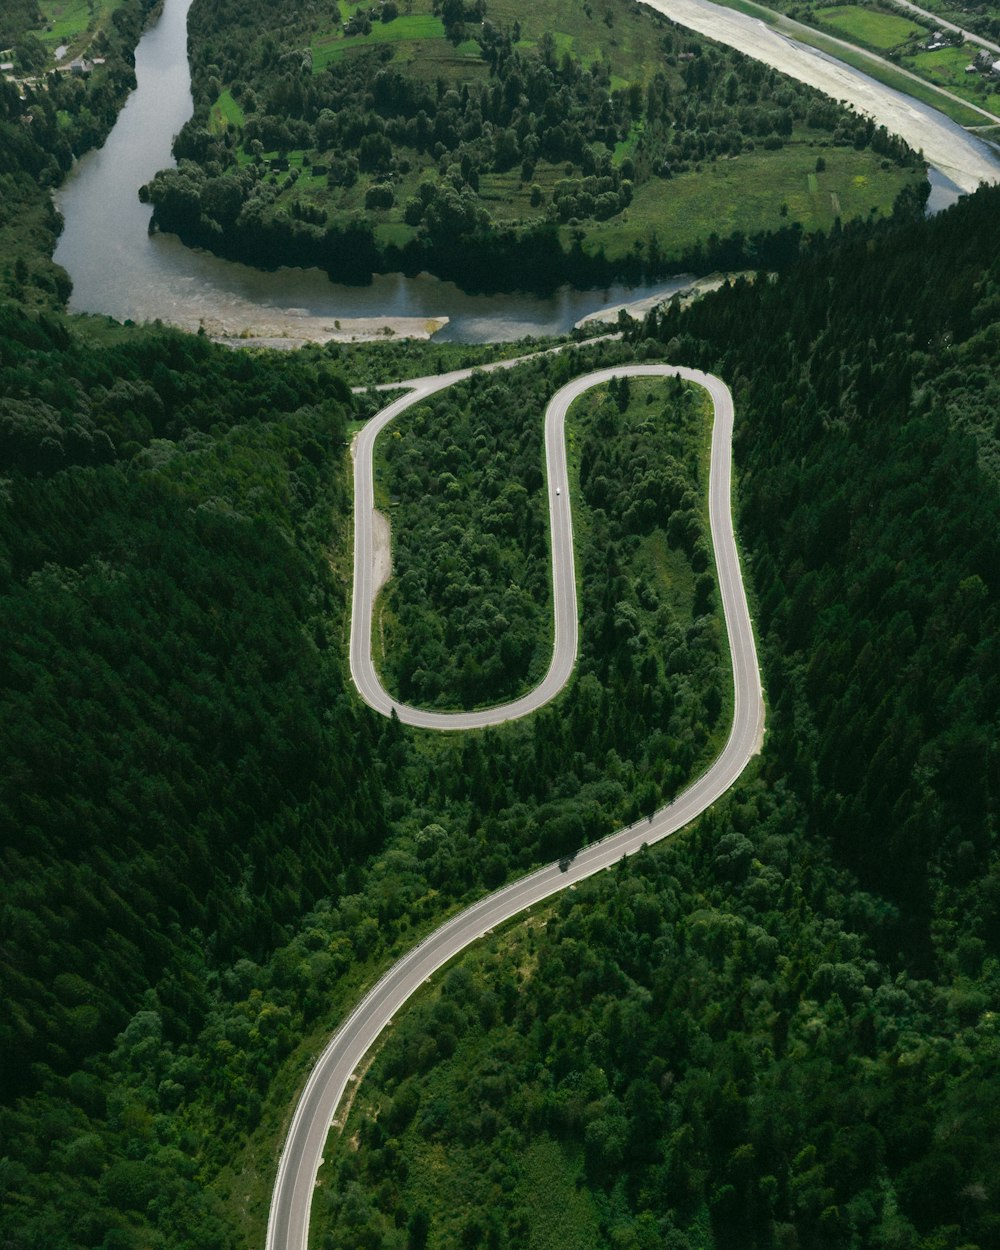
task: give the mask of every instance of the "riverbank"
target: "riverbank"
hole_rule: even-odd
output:
[[[136,190],[170,160],[170,139],[190,113],[190,78],[186,55],[186,12],[190,0],[168,0],[160,24],[147,32],[135,55],[138,84],[103,150],[88,155],[55,198],[66,223],[54,257],[74,281],[69,310],[110,315],[120,321],[158,320],[238,346],[294,347],[306,342],[358,342],[406,337],[475,342],[517,340],[527,335],[559,334],[608,305],[614,318],[621,305],[663,293],[671,283],[650,284],[631,292],[616,284],[591,292],[561,288],[545,299],[518,293],[497,296],[471,295],[425,273],[409,279],[398,273],[376,275],[368,286],[333,285],[322,269],[282,268],[267,272],[185,247],[175,235],[149,234],[149,208],[138,201]],[[703,0],[649,0],[670,18],[736,47],[854,106],[901,135],[964,191],[1000,178],[1000,163],[988,148],[940,115],[850,69],[784,37],[754,19]],[[692,257],[689,268],[697,272],[741,266],[742,258],[728,255]],[[641,208],[641,195],[631,210],[633,230]],[[758,251],[760,265],[770,266],[770,258]]]
[[[574,328],[579,329],[616,323],[622,313],[635,320],[640,320],[651,311],[677,299],[683,308],[701,297],[720,288],[727,282],[742,277],[752,280],[754,276],[753,271],[743,271],[739,273],[715,273],[693,280],[668,296],[659,295],[615,305],[588,315],[577,322]]]

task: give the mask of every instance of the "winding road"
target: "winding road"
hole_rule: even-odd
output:
[[[546,413],[546,442],[554,585],[567,587],[564,606],[555,592],[557,633],[549,675],[523,699],[493,711],[494,720],[475,720],[481,713],[460,713],[441,722],[429,714],[395,705],[400,719],[441,728],[471,727],[507,719],[542,705],[564,685],[575,659],[577,623],[571,525],[563,429],[567,408],[578,395],[615,377],[679,377],[703,387],[711,397],[714,413],[709,490],[710,527],[733,667],[734,716],[727,744],[709,769],[666,808],[579,851],[575,857],[542,868],[484,898],[447,921],[392,966],[339,1027],[312,1070],[295,1111],[278,1166],[267,1227],[267,1250],[307,1250],[310,1209],[325,1142],[340,1102],[364,1058],[394,1016],[429,977],[476,940],[514,916],[687,825],[733,785],[761,744],[764,727],[764,707],[755,644],[733,531],[731,508],[731,444],[734,413],[731,392],[719,378],[679,366],[647,364],[606,369],[577,378],[555,394]],[[373,505],[371,493],[356,500],[355,591],[352,619],[351,671],[366,701],[388,716],[393,706],[371,667],[370,636],[362,640],[361,631],[370,630],[374,580],[372,548]],[[392,402],[365,427],[373,433],[357,448],[356,465],[370,489],[372,448],[379,430],[410,405],[470,374],[466,371],[403,383],[413,392]]]

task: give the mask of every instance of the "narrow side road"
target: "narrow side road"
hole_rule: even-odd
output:
[[[569,861],[548,865],[482,899],[445,923],[393,965],[344,1021],[318,1059],[299,1099],[279,1163],[268,1223],[266,1250],[307,1250],[311,1203],[327,1135],[350,1079],[393,1016],[433,973],[487,932],[534,905],[666,837],[689,823],[732,786],[763,741],[764,709],[755,644],[733,531],[731,508],[731,443],[734,412],[730,390],[719,378],[691,369],[665,365],[636,365],[607,369],[581,377],[560,390],[551,402],[560,430],[569,403],[585,390],[617,376],[679,376],[708,390],[715,412],[709,485],[710,527],[733,667],[734,715],[728,742],[711,767],[673,802],[646,820],[637,822],[584,849]],[[383,411],[394,415],[416,400],[408,395]],[[559,520],[552,507],[553,469],[550,463],[550,519]],[[432,391],[421,388],[429,379],[412,384],[420,397]],[[449,382],[433,379],[435,390]]]

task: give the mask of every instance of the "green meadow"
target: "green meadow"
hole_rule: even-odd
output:
[[[723,238],[735,232],[753,233],[761,220],[800,225],[807,232],[830,230],[835,221],[890,213],[894,198],[911,180],[907,171],[885,168],[876,154],[799,142],[775,152],[752,152],[733,159],[705,163],[701,169],[667,180],[654,180],[639,188],[623,222],[597,223],[589,233],[585,248],[603,247],[610,258],[640,247],[654,230],[662,249],[676,254],[696,245],[704,233],[703,222],[711,220],[714,232]],[[818,173],[815,166],[821,157],[826,167]]]
[[[32,33],[54,52],[57,47],[66,46],[71,54],[78,54],[85,49],[94,35],[110,21],[113,13],[119,6],[120,0],[40,0],[38,7],[43,19],[42,23]]]
[[[844,5],[813,9],[813,16],[825,26],[833,27],[847,39],[877,49],[888,50],[903,44],[924,33],[924,28],[912,20],[872,8]]]

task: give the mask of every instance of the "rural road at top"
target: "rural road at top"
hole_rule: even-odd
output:
[[[839,61],[766,25],[763,21],[708,0],[642,0],[646,4],[677,23],[734,48],[838,100],[846,101],[903,139],[932,166],[940,170],[964,192],[973,192],[981,182],[1000,182],[1000,161],[988,147],[941,113]],[[790,31],[808,29],[784,17],[781,24]],[[831,38],[833,42],[860,53],[864,50]]]
[[[307,1250],[310,1209],[327,1135],[345,1091],[364,1058],[393,1017],[430,976],[484,934],[527,909],[687,825],[733,785],[761,744],[764,727],[764,708],[755,644],[734,536],[731,511],[731,445],[734,407],[729,389],[719,378],[679,366],[645,364],[607,369],[578,378],[553,396],[549,411],[556,410],[560,427],[570,402],[589,387],[607,383],[614,377],[679,377],[706,388],[714,406],[714,419],[709,486],[709,511],[719,593],[723,607],[733,668],[734,710],[729,739],[713,764],[673,802],[651,816],[580,850],[574,857],[542,868],[484,898],[447,921],[393,965],[346,1018],[316,1062],[298,1102],[278,1166],[267,1231],[266,1250]],[[441,378],[416,382],[417,400],[449,383]],[[407,405],[397,400],[383,412],[400,411]],[[565,458],[549,474],[565,470]]]
[[[947,30],[960,34],[966,42],[973,43],[993,52],[1000,56],[1000,45],[965,29],[907,0],[893,0],[894,4],[903,9],[916,14],[933,23],[936,28]]]

